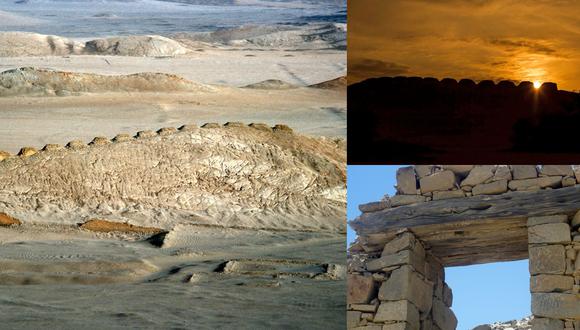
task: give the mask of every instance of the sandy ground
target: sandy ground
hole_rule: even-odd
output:
[[[337,50],[314,50],[294,51],[272,50],[242,50],[234,48],[224,48],[218,49],[204,48],[194,54],[171,57],[143,57],[84,55],[31,57],[10,57],[0,58],[0,71],[21,67],[37,67],[68,71],[107,74],[126,74],[142,72],[160,72],[176,74],[192,81],[201,83],[226,85],[239,87],[269,79],[279,79],[293,84],[302,85],[314,84],[346,75],[346,52]]]
[[[80,139],[89,142],[95,136],[113,136],[119,133],[133,133],[140,130],[194,123],[238,121],[247,122],[263,122],[269,124],[284,123],[303,133],[326,136],[346,136],[346,92],[342,91],[302,88],[286,90],[263,90],[236,88],[269,79],[278,79],[301,86],[325,81],[344,75],[345,64],[344,52],[333,51],[311,52],[246,51],[218,50],[200,53],[199,57],[168,58],[160,59],[141,57],[97,56],[42,57],[27,57],[1,58],[0,68],[5,69],[27,66],[44,67],[59,70],[97,73],[109,75],[152,71],[177,74],[193,81],[208,84],[218,84],[218,91],[209,93],[114,93],[61,97],[0,97],[0,149],[14,153],[24,146],[33,146],[39,148],[48,143],[66,144],[69,140]],[[257,57],[247,57],[251,53]]]
[[[343,235],[316,233],[251,231],[183,226],[176,231],[164,247],[158,248],[136,237],[90,233],[70,227],[46,227],[24,226],[18,229],[0,228],[0,279],[2,311],[0,321],[4,327],[30,329],[58,324],[61,329],[84,328],[135,328],[212,329],[216,328],[259,329],[283,328],[292,329],[317,328],[342,328],[345,323],[345,283],[343,278],[312,277],[320,265],[331,263],[344,267],[345,239]],[[235,259],[247,260],[251,266],[243,272],[222,273],[214,271],[225,261]],[[92,279],[99,285],[85,285]],[[272,271],[271,264],[280,265]]]
[[[0,228],[0,327],[29,329],[48,328],[76,329],[80,328],[265,329],[339,329],[345,326],[345,235],[340,231],[324,230],[323,225],[312,231],[221,228],[181,224],[170,227],[161,247],[153,245],[140,235],[91,233],[74,226],[53,223],[61,214],[46,215],[46,221],[26,222],[20,227]],[[190,55],[173,57],[72,56],[22,57],[0,58],[0,71],[22,67],[38,67],[66,71],[117,75],[144,72],[172,73],[195,82],[213,85],[212,91],[169,93],[105,93],[39,97],[31,96],[0,97],[0,149],[15,153],[24,145],[39,148],[48,143],[65,144],[74,138],[89,142],[96,136],[112,137],[119,134],[194,123],[238,121],[288,124],[297,132],[321,136],[346,136],[346,91],[309,88],[305,86],[344,76],[346,72],[346,52],[335,50],[285,51],[273,50],[245,50],[207,47]],[[273,173],[272,187],[283,188],[307,175],[292,175],[298,166],[290,166],[298,154],[309,164],[325,151],[309,156],[303,149],[279,158],[281,147],[265,154],[266,164],[279,172]],[[269,79],[278,79],[301,87],[293,89],[271,90],[238,88]],[[24,176],[23,182],[33,178],[29,159],[21,163],[10,160],[3,161]],[[304,173],[327,178],[341,173],[328,173],[328,161],[312,164]],[[43,178],[41,172],[37,184],[49,177],[66,183],[65,174],[55,171]],[[226,156],[236,155],[241,145],[230,140]],[[206,185],[201,182],[178,187],[188,193]],[[223,169],[215,171],[215,180],[232,174]],[[39,216],[39,210],[28,209],[19,215]],[[26,198],[26,193],[15,194],[15,189],[3,191],[14,197]],[[12,202],[4,199],[0,204],[7,213]],[[329,220],[332,224],[344,223],[344,215]],[[107,173],[110,180],[124,181],[115,173]],[[292,215],[307,214],[308,208],[301,208]],[[313,220],[304,215],[304,228]],[[281,160],[287,160],[288,168],[280,166]],[[84,184],[75,185],[68,190],[75,191]],[[152,219],[144,219],[139,225],[148,224]],[[143,175],[143,183],[154,178]],[[150,190],[159,193],[160,185]],[[235,159],[228,163],[238,164],[241,160]],[[179,153],[178,147],[167,152]],[[151,213],[141,212],[141,219]],[[63,196],[48,196],[57,200]]]
[[[268,91],[260,90],[227,88],[218,93],[202,93],[190,94],[184,93],[166,94],[142,93],[133,95],[123,94],[115,94],[60,97],[22,97],[0,98],[0,150],[16,153],[22,146],[31,146],[39,148],[49,143],[65,144],[74,139],[80,139],[88,143],[96,136],[112,137],[119,133],[133,134],[139,130],[154,129],[169,126],[179,127],[183,124],[213,122],[224,123],[228,121],[259,122],[270,124],[285,123],[300,132],[314,135],[333,136],[346,136],[346,115],[345,94],[337,91],[306,88]]]

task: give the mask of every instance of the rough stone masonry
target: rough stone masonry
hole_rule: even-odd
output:
[[[348,329],[416,329],[455,329],[458,322],[452,310],[452,292],[445,282],[444,267],[529,258],[531,309],[533,316],[532,329],[580,330],[580,192],[578,167],[567,165],[419,165],[400,168],[397,172],[397,195],[359,206],[362,215],[350,223],[359,236],[349,249],[348,280]]]

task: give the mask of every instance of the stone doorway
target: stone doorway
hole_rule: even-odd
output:
[[[580,260],[576,266],[576,257],[580,248],[580,237],[577,230],[580,225],[580,186],[571,183],[570,176],[546,174],[551,171],[571,172],[572,166],[546,167],[529,166],[536,171],[535,179],[513,179],[513,166],[502,172],[503,179],[486,182],[481,173],[490,172],[493,178],[498,167],[484,166],[472,166],[462,177],[450,170],[437,171],[426,176],[431,180],[424,185],[436,189],[425,194],[416,171],[412,174],[418,188],[416,194],[399,194],[387,200],[361,205],[362,215],[350,223],[358,235],[358,241],[350,247],[348,310],[349,328],[393,330],[414,329],[452,330],[457,328],[457,320],[452,309],[452,290],[445,281],[445,267],[529,259],[530,287],[532,299],[531,310],[534,316],[533,329],[580,329]],[[458,177],[475,182],[468,193],[457,184]],[[435,190],[441,185],[447,187],[445,191]],[[476,178],[470,176],[473,171],[477,172]]]

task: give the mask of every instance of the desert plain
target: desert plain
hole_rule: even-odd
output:
[[[39,18],[1,10],[0,37],[0,253],[0,323],[13,328],[229,328],[336,328],[345,325],[346,90],[345,23],[311,22],[300,24],[258,24],[209,30],[135,34],[58,36]],[[116,15],[98,15],[90,19],[117,19]]]

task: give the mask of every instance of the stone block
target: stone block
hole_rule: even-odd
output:
[[[415,171],[418,177],[419,178],[420,178],[424,177],[433,173],[435,166],[431,165],[415,165]]]
[[[375,313],[377,309],[378,305],[372,304],[351,304],[350,303],[349,308],[355,311],[365,312],[366,313]]]
[[[571,165],[543,165],[540,169],[540,173],[541,175],[550,176],[574,176],[574,172]]]
[[[358,311],[347,311],[347,329],[349,329],[354,328],[358,326],[361,319],[361,317],[362,313]]]
[[[542,274],[564,274],[566,266],[565,253],[564,245],[547,245],[545,246],[531,246],[529,249],[529,266],[531,275]]]
[[[489,183],[479,184],[473,187],[472,192],[473,195],[490,195],[501,194],[507,192],[508,188],[508,181],[504,179],[505,180],[496,181]]]
[[[445,171],[438,172],[420,179],[420,185],[421,193],[424,193],[436,191],[443,191],[450,190],[455,187],[457,182],[455,174],[451,171],[447,170],[443,170]]]
[[[554,275],[547,275],[541,274],[539,275],[531,276],[530,281],[530,288],[531,292],[561,292],[571,290],[574,284],[574,279],[572,276]]]
[[[513,179],[517,180],[524,179],[536,178],[538,176],[537,169],[536,165],[511,165],[511,170],[513,178]]]
[[[542,177],[530,179],[513,180],[508,183],[508,187],[512,190],[520,191],[531,190],[549,187],[556,188],[560,186],[562,178],[561,176],[552,176],[548,177]]]
[[[364,204],[359,205],[358,207],[361,212],[366,213],[375,212],[383,210],[391,207],[391,203],[390,199],[388,200],[384,200],[376,202],[372,202]]]
[[[469,175],[461,182],[461,186],[475,186],[483,183],[493,178],[494,173],[495,169],[495,165],[476,165],[469,173]]]
[[[552,224],[535,225],[537,226],[528,227],[528,242],[531,244],[556,243],[563,243],[571,241],[570,228],[567,223],[550,223]]]
[[[380,258],[367,261],[367,270],[371,272],[381,270],[385,268],[393,266],[406,265],[410,265],[420,272],[424,272],[424,258],[415,254],[409,250],[404,250],[395,254],[385,255]]]
[[[536,316],[557,319],[573,319],[580,320],[580,299],[575,294],[557,293],[532,293],[532,313]]]
[[[415,170],[413,166],[409,166],[405,167],[401,167],[397,169],[396,173],[397,187],[396,185],[397,190],[400,194],[407,195],[417,194],[417,179],[415,174]]]
[[[433,301],[433,307],[432,311],[433,321],[441,330],[455,330],[457,326],[457,319],[454,314],[452,310],[446,306],[440,299],[435,298]]]
[[[465,197],[465,192],[462,190],[452,190],[448,191],[437,191],[433,192],[433,200],[439,200],[457,198],[461,198]]]
[[[492,181],[507,180],[509,180],[508,181],[513,179],[511,171],[508,165],[498,165],[493,176]]]
[[[379,300],[384,301],[390,301],[407,300],[413,303],[421,313],[426,313],[431,309],[433,292],[433,284],[424,280],[409,266],[402,266],[402,267],[392,272],[390,277],[387,281],[383,283],[379,291]]]
[[[425,255],[425,251],[423,245],[417,240],[413,234],[409,232],[405,232],[395,238],[387,243],[386,243],[381,256],[385,256],[396,253],[403,250],[410,250],[419,256],[424,257]]]
[[[435,283],[437,279],[442,280],[444,279],[444,269],[440,262],[435,259],[432,255],[428,254],[425,259],[425,275],[427,279]]]
[[[347,303],[352,304],[366,304],[372,299],[376,296],[377,287],[371,276],[358,275],[354,274],[349,274],[347,277]]]
[[[564,328],[564,322],[560,320],[553,319],[547,318],[540,318],[536,317],[532,320],[531,321],[531,325],[533,330],[563,330]]]
[[[442,300],[443,302],[447,307],[451,307],[452,305],[453,297],[452,290],[445,282],[443,286],[443,291]]]
[[[527,221],[527,225],[528,227],[538,225],[553,223],[567,223],[568,219],[567,215],[549,215],[551,216],[530,217]]]
[[[576,228],[580,226],[580,211],[577,211],[573,217],[571,222],[571,226],[574,228]]]
[[[449,170],[453,172],[459,176],[463,177],[467,176],[474,167],[474,165],[442,165],[442,169]]]
[[[412,329],[419,329],[420,320],[419,313],[416,308],[413,304],[406,300],[402,300],[398,301],[385,301],[381,303],[375,315],[374,322],[401,321],[407,322]]]
[[[576,179],[575,177],[567,176],[562,179],[562,187],[567,187],[574,186],[576,183]]]
[[[426,201],[426,197],[425,196],[417,195],[395,195],[390,198],[391,202],[391,206],[394,207],[407,205],[425,202]]]

